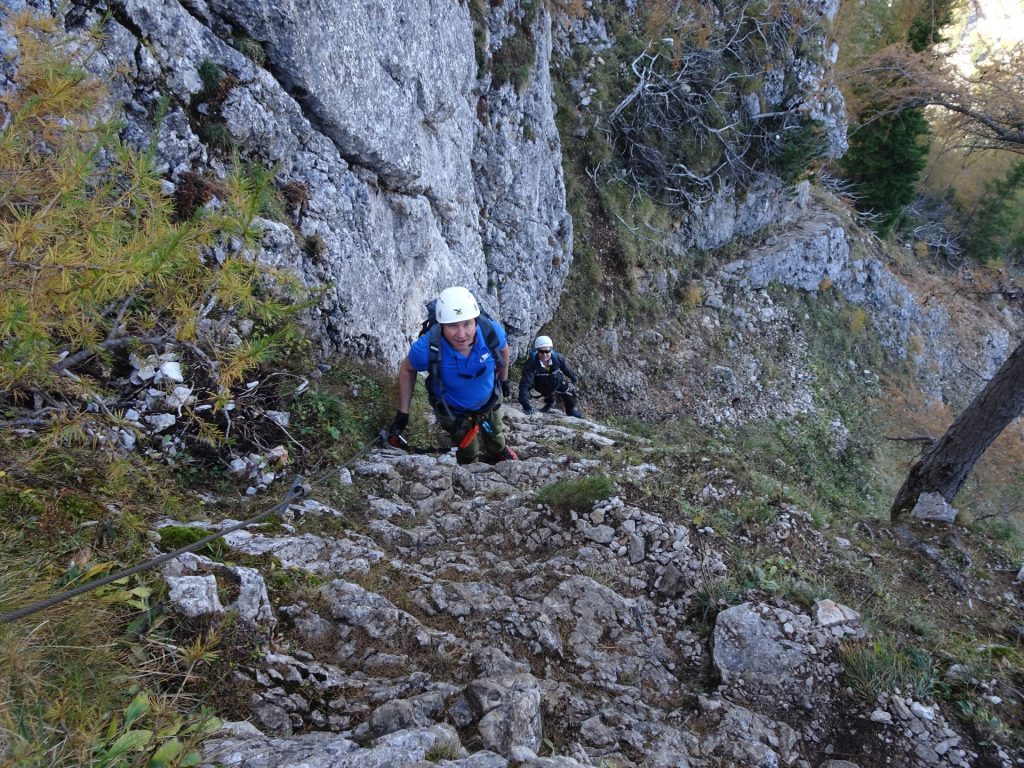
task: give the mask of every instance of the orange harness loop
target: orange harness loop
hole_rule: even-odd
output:
[[[467,448],[476,436],[480,429],[479,424],[474,422],[473,424],[459,443],[457,448],[462,449]]]

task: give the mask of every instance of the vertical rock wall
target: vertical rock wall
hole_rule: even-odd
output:
[[[404,3],[397,0],[286,0],[277,4],[257,0],[126,0],[117,3],[72,5],[65,13],[69,29],[95,23],[109,10],[106,44],[92,66],[107,78],[129,117],[124,135],[141,146],[149,139],[159,98],[170,96],[169,111],[161,126],[158,157],[173,184],[185,173],[222,174],[234,150],[242,161],[275,167],[277,185],[291,184],[301,199],[289,206],[289,222],[265,222],[264,256],[270,263],[297,270],[310,285],[325,288],[310,318],[325,350],[368,355],[396,362],[421,323],[424,303],[446,285],[464,284],[509,327],[514,344],[524,340],[552,315],[571,260],[571,239],[549,83],[550,17],[530,7],[528,22],[514,2],[493,11],[486,35],[475,34],[469,6],[456,0]],[[526,83],[495,83],[477,60],[488,61],[484,47],[523,33],[531,52]],[[221,74],[221,87],[215,94],[200,72]],[[551,287],[547,293],[531,289],[538,284]]]

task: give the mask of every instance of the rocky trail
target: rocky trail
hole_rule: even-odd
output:
[[[935,706],[893,693],[867,709],[842,687],[837,652],[842,641],[864,637],[856,611],[823,599],[809,611],[777,598],[719,609],[713,590],[731,566],[716,532],[644,507],[643,483],[662,471],[643,459],[649,448],[644,440],[586,421],[506,409],[511,441],[526,458],[517,462],[458,466],[451,457],[376,450],[341,474],[350,505],[341,510],[310,498],[290,508],[285,523],[227,534],[228,560],[260,558],[306,585],[300,597],[265,586],[273,577],[260,568],[223,564],[199,555],[182,556],[164,571],[171,600],[182,615],[198,621],[229,610],[259,641],[247,664],[235,667],[230,686],[239,717],[205,744],[205,763],[219,766],[333,768],[431,765],[500,768],[508,766],[676,768],[682,766],[954,766],[974,764],[976,756]],[[538,503],[537,492],[555,482],[567,487],[603,475],[614,481],[614,492],[583,510]],[[626,452],[633,463],[614,471],[608,458]],[[211,530],[231,521],[195,523]]]

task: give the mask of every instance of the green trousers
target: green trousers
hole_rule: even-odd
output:
[[[500,459],[500,453],[505,446],[504,428],[500,403],[485,415],[458,417],[453,420],[441,409],[435,413],[439,424],[450,436],[454,445],[459,445],[469,430],[477,423],[480,428],[476,435],[465,448],[457,448],[456,459],[459,464],[467,464],[477,461],[480,453],[480,446],[482,441],[485,455],[494,459]]]

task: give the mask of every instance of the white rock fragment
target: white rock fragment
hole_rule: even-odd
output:
[[[280,411],[268,410],[264,412],[266,418],[275,424],[283,428],[288,427],[290,422],[290,412]]]
[[[858,622],[860,617],[858,613],[846,606],[836,603],[828,598],[816,602],[813,608],[816,620],[820,627],[830,627],[835,625]]]
[[[952,524],[956,518],[958,510],[947,503],[940,493],[922,493],[911,513],[912,516],[921,519]]]
[[[159,373],[163,379],[173,382],[180,383],[184,381],[181,365],[178,361],[172,360],[168,360],[161,363],[159,369]]]
[[[932,706],[926,705],[916,701],[911,703],[910,709],[913,714],[922,719],[932,721],[935,716],[935,708]]]
[[[224,609],[218,597],[216,578],[211,574],[166,578],[169,588],[168,599],[180,613],[191,618],[195,618],[203,615],[223,613]]]
[[[145,422],[151,426],[155,432],[159,433],[167,429],[175,424],[177,419],[173,414],[158,414],[148,415],[144,417]]]

